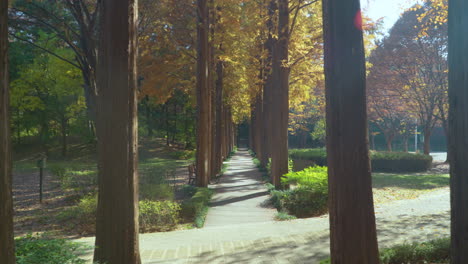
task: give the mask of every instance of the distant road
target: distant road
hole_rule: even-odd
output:
[[[433,161],[441,162],[445,162],[447,158],[447,152],[434,152],[429,154],[433,157]]]

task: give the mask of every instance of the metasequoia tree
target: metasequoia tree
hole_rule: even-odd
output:
[[[289,110],[289,76],[290,72],[289,63],[289,41],[290,37],[289,8],[289,0],[278,0],[278,21],[277,32],[278,38],[273,49],[273,69],[272,73],[277,79],[272,84],[273,95],[272,99],[272,142],[275,142],[275,148],[270,153],[272,158],[271,163],[271,176],[273,185],[277,188],[281,188],[281,182],[280,180],[283,175],[288,173],[288,132]],[[295,8],[299,10],[299,5]]]
[[[327,154],[328,158],[330,229],[331,257],[331,263],[377,264],[379,260],[372,192],[371,175],[368,145],[365,77],[366,75],[360,4],[358,0],[323,0],[323,13],[325,60],[327,137]]]
[[[466,11],[468,8],[468,2],[460,0],[449,0],[448,11],[448,53],[449,75],[449,134],[450,172],[451,178],[450,182],[451,194],[451,264],[457,264],[468,263],[468,181],[468,154],[467,150],[468,146],[468,42],[468,14]]]
[[[8,1],[2,0],[0,3],[0,217],[1,221],[0,228],[0,255],[3,263],[8,264],[15,264],[13,221],[12,171],[10,127],[9,89],[8,76],[8,60],[7,56],[8,46],[8,26],[7,22],[8,18]]]
[[[210,121],[211,119],[211,94],[209,80],[208,76],[209,66],[209,16],[207,0],[197,0],[197,16],[198,14],[197,34],[198,38],[197,43],[197,82],[196,87],[197,93],[197,151],[196,155],[197,185],[201,187],[206,187],[208,184],[210,176],[211,152],[211,145],[210,143],[212,134]]]
[[[137,162],[138,141],[137,134],[137,71],[136,64],[137,48],[136,44],[137,24],[137,0],[103,0],[102,5],[100,23],[101,33],[99,39],[100,44],[98,70],[98,85],[99,89],[97,129],[98,141],[98,184],[99,188],[96,231],[96,246],[94,258],[94,262],[105,263],[140,264],[138,233],[139,229],[138,220],[138,185]]]

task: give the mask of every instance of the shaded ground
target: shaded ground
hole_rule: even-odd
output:
[[[268,192],[262,180],[262,175],[251,161],[252,159],[248,152],[239,150],[226,164],[228,165],[227,171],[223,175],[218,183],[210,186],[215,192],[210,204],[210,208],[205,223],[205,228],[238,224],[272,221],[277,211],[273,208],[264,206],[269,198]]]
[[[87,234],[87,228],[73,229],[68,228],[66,223],[57,220],[57,215],[68,207],[75,205],[81,194],[71,189],[65,190],[62,182],[49,171],[56,167],[65,168],[77,176],[82,176],[86,180],[83,184],[95,183],[97,174],[95,152],[90,145],[78,145],[71,148],[69,157],[63,160],[59,159],[48,160],[47,165],[48,169],[45,170],[43,203],[39,204],[39,173],[36,164],[37,154],[31,154],[17,153],[14,164],[13,183],[15,236],[18,236],[33,232],[47,232],[53,235],[73,237]],[[142,141],[140,148],[140,166],[139,170],[141,179],[153,177],[164,177],[174,188],[188,183],[188,174],[186,166],[190,161],[174,159],[172,153],[179,150],[178,149],[165,146],[161,140],[154,140],[150,141]]]

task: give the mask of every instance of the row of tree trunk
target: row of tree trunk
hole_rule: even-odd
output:
[[[8,0],[2,0],[0,3],[0,257],[2,263],[9,264],[15,263],[14,239],[13,226],[13,207],[12,184],[12,167],[11,146],[10,123],[10,118],[8,72],[8,26],[7,22],[8,18]]]
[[[216,15],[213,0],[209,4],[207,0],[197,0],[198,19],[197,34],[198,38],[197,47],[197,82],[196,86],[197,96],[197,141],[196,164],[196,180],[197,186],[202,187],[208,186],[210,179],[218,174],[222,168],[222,161],[227,158],[234,148],[235,130],[231,107],[224,101],[224,82],[223,84],[225,62],[215,56],[214,37],[215,39],[215,19]],[[222,52],[222,43],[217,50]]]
[[[289,77],[290,69],[288,63],[289,41],[290,37],[289,26],[289,1],[285,0],[271,0],[266,7],[268,19],[267,22],[267,36],[264,45],[264,50],[267,54],[266,59],[260,59],[260,72],[259,76],[262,83],[261,87],[251,106],[251,147],[260,161],[262,166],[266,167],[271,160],[271,179],[276,188],[281,188],[281,177],[288,172],[288,134],[289,112]]]
[[[372,264],[379,263],[371,189],[365,99],[365,69],[359,0],[323,0],[324,18],[325,61],[327,108],[327,141],[329,172],[331,249],[332,263],[349,263]],[[136,0],[103,0],[100,41],[101,45],[98,77],[99,91],[97,127],[99,143],[99,197],[95,260],[101,263],[124,264],[140,264],[138,245],[138,217],[136,159],[137,147],[136,106]],[[451,153],[451,180],[452,234],[451,263],[461,264],[468,263],[468,182],[467,171],[468,95],[468,19],[467,1],[449,0],[449,90],[450,108],[449,137]],[[7,1],[0,1],[0,8],[0,214],[0,255],[4,264],[15,264],[13,235],[11,181],[11,143],[9,118],[7,54]],[[226,128],[222,134],[233,139],[232,117],[230,109],[222,111]],[[224,148],[225,153],[233,144],[229,142]],[[254,105],[261,105],[256,101]]]

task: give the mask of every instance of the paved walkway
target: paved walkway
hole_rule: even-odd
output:
[[[251,157],[247,151],[239,151],[226,163],[228,167],[226,172],[217,184],[209,185],[210,188],[214,189],[215,193],[212,199],[206,220],[204,228],[233,225],[234,224],[256,223],[272,221],[277,211],[274,208],[265,206],[269,196],[264,184],[261,180],[261,174],[253,163]]]
[[[142,234],[140,238],[140,247],[143,263],[198,263],[202,264],[221,263],[302,263],[315,264],[329,255],[329,221],[328,216],[282,222],[261,220],[260,215],[268,215],[268,213],[255,214],[251,223],[240,223],[238,218],[229,219],[229,213],[215,209],[207,220],[215,222],[207,227],[201,229],[185,230],[162,233]],[[376,209],[376,215],[379,243],[379,247],[387,247],[398,243],[429,240],[449,235],[449,192],[447,188],[422,195],[418,199],[396,201],[380,205]],[[237,189],[230,180],[251,181],[248,171],[253,166],[249,164],[246,154],[241,152],[232,159],[232,168],[224,181],[220,182],[218,192],[212,205],[221,209],[221,203],[230,206],[232,210],[244,210],[233,205],[239,202],[248,201],[249,211],[261,201],[253,202],[257,197],[250,199],[241,199],[229,190]],[[260,192],[255,182],[251,182],[252,190],[245,191],[244,198],[252,193]],[[84,238],[79,240],[93,246],[94,238]],[[222,224],[218,221],[230,221],[231,224]],[[242,185],[249,185],[245,181]]]

